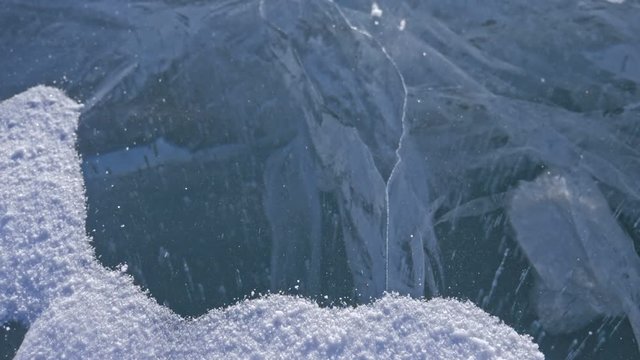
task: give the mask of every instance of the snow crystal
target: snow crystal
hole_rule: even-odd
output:
[[[80,159],[74,149],[76,129],[80,107],[55,89],[37,87],[0,104],[0,323],[16,320],[30,327],[17,354],[17,359],[49,358],[345,358],[542,359],[536,344],[470,303],[444,299],[426,301],[388,295],[372,304],[351,308],[321,308],[313,302],[300,298],[278,295],[243,302],[224,310],[213,310],[200,318],[188,320],[178,316],[143,293],[121,269],[112,272],[98,264],[84,232],[85,211]]]
[[[398,30],[403,31],[405,30],[406,26],[406,21],[405,19],[401,19],[400,24],[399,22]]]
[[[371,12],[371,14],[370,12],[371,17],[381,17],[383,13],[383,12],[377,3],[373,2],[375,3],[372,3]]]

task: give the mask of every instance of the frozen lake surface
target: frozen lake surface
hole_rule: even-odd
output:
[[[548,359],[630,359],[639,357],[640,315],[640,135],[640,4],[636,1],[426,1],[154,1],[73,1],[5,0],[0,9],[0,87],[0,100],[9,98],[39,84],[55,86],[80,103],[76,145],[83,179],[68,178],[73,195],[86,191],[86,219],[73,226],[84,229],[92,242],[77,240],[84,263],[114,271],[97,273],[125,282],[133,298],[141,299],[131,280],[159,304],[185,318],[225,314],[214,309],[248,309],[238,300],[269,292],[301,295],[329,308],[374,303],[354,312],[383,311],[378,300],[386,290],[416,298],[451,297],[471,301],[520,333],[530,334]],[[1,347],[10,348],[50,303],[38,296],[17,308],[0,308],[7,325],[0,332]],[[23,272],[1,253],[5,280],[24,275],[26,283],[66,273],[66,259]],[[30,157],[3,142],[8,159]],[[285,302],[308,303],[273,296],[260,304]],[[335,312],[313,308],[314,315],[332,317]],[[14,186],[0,183],[1,191],[14,194]],[[407,299],[387,297],[382,301],[406,303]],[[77,252],[62,245],[56,252]],[[65,159],[76,159],[71,146]],[[16,296],[11,286],[3,293]]]

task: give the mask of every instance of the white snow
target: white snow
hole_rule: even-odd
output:
[[[132,284],[131,278],[119,271],[109,271],[96,262],[84,228],[85,214],[83,186],[79,155],[73,150],[80,107],[57,90],[40,86],[0,103],[0,323],[12,320],[20,321],[30,327],[17,355],[18,359],[45,358],[253,358],[349,358],[542,359],[536,344],[471,304],[448,299],[420,300],[388,295],[370,305],[348,308],[324,309],[305,299],[278,295],[242,302],[225,310],[213,310],[198,319],[183,319],[157,303]]]
[[[370,13],[371,17],[382,17],[383,13],[383,11],[382,11],[377,3],[373,2],[372,4],[371,11]]]
[[[398,27],[398,30],[403,31],[405,30],[406,26],[406,21],[405,19],[401,19]]]
[[[92,265],[92,250],[84,234],[85,216],[83,183],[80,175],[79,160],[74,148],[79,106],[55,89],[35,88],[27,93],[5,101],[0,106],[0,322],[13,319],[28,323],[33,321],[46,307],[52,298],[71,293],[81,279],[76,275]]]

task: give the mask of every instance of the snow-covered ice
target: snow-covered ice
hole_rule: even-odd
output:
[[[634,293],[640,240],[640,45],[637,1],[485,1],[481,7],[468,7],[468,1],[367,0],[206,2],[192,0],[150,2],[6,0],[0,8],[0,22],[8,29],[0,35],[0,83],[1,99],[38,84],[53,84],[84,104],[77,141],[87,193],[88,221],[100,264],[112,268],[124,262],[135,281],[160,302],[184,316],[197,315],[257,289],[301,294],[362,303],[389,290],[418,297],[440,295],[469,299],[512,326],[530,332],[548,356],[640,357],[628,319],[639,329],[635,310],[640,302]],[[44,296],[66,290],[39,285]],[[177,206],[166,209],[167,198]],[[66,264],[54,264],[63,273]],[[183,291],[171,291],[187,283]]]
[[[441,299],[426,301],[388,295],[371,304],[352,308],[323,308],[305,299],[280,295],[245,301],[224,310],[214,310],[196,319],[183,319],[157,303],[133,284],[131,278],[122,272],[105,269],[95,260],[89,238],[85,234],[85,201],[79,157],[74,148],[80,106],[54,88],[38,87],[0,103],[0,323],[16,320],[30,327],[17,355],[18,359],[53,358],[317,358],[543,359],[530,337],[521,335],[469,302]]]

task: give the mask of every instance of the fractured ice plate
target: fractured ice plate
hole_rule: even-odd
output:
[[[627,315],[637,339],[640,334],[640,313],[637,306],[640,280],[640,260],[634,250],[633,240],[620,228],[595,181],[580,169],[573,172],[549,171],[530,182],[522,182],[514,194],[510,205],[509,214],[518,241],[537,273],[538,292],[534,292],[537,311],[545,328],[552,332],[567,332],[580,328],[599,315],[612,316]]]

